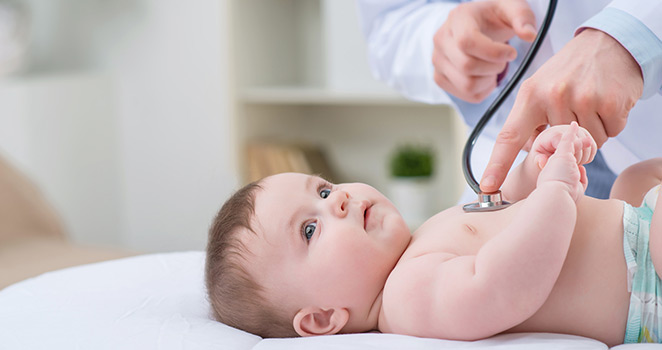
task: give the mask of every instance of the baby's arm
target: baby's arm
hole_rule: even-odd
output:
[[[539,174],[550,156],[554,153],[559,142],[564,132],[570,128],[570,125],[557,125],[549,128],[545,130],[536,138],[530,151],[524,161],[510,172],[507,177],[502,188],[503,197],[510,201],[517,201],[527,197],[535,188]],[[589,163],[592,161],[597,151],[597,146],[590,133],[579,126],[577,136],[574,140],[574,153],[577,164],[581,165]]]
[[[501,232],[485,244],[475,256],[454,256],[444,253],[423,255],[412,260],[406,268],[400,270],[416,288],[415,293],[393,296],[385,294],[384,298],[396,298],[411,301],[411,305],[390,316],[394,319],[399,319],[399,324],[393,331],[422,336],[462,340],[473,340],[488,337],[506,330],[522,322],[534,314],[544,303],[558,278],[568,250],[576,220],[576,201],[583,192],[583,186],[580,181],[582,174],[574,156],[574,142],[578,125],[574,124],[563,136],[554,155],[550,158],[539,176],[537,187],[519,210],[518,217]]]

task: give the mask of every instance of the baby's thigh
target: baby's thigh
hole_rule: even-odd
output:
[[[662,182],[662,158],[656,158],[638,163],[628,168],[621,173],[614,184],[610,197],[623,200],[634,206],[638,206],[642,205],[644,197],[649,190]],[[649,249],[652,262],[659,277],[662,269],[662,196],[658,192],[657,198],[653,198],[655,209],[653,215],[649,233]]]
[[[637,163],[627,168],[621,172],[614,183],[610,194],[610,198],[623,200],[636,207],[640,206],[646,193],[653,187],[662,182],[662,158],[654,158]]]

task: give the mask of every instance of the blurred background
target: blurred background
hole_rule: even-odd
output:
[[[236,189],[250,180],[273,172],[302,169],[321,173],[335,181],[366,181],[388,194],[392,176],[388,170],[389,159],[397,145],[415,143],[434,149],[435,168],[427,191],[433,196],[426,209],[433,212],[454,204],[463,189],[459,158],[465,130],[450,106],[428,106],[406,101],[371,77],[353,0],[0,0],[0,154],[35,182],[58,213],[71,242],[111,247],[134,252],[154,252],[204,249],[209,224],[225,199]]]

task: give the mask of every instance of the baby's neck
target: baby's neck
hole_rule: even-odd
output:
[[[369,319],[373,319],[372,325],[375,330],[379,328],[379,321],[381,317],[382,311],[382,304],[383,288],[382,288],[371,308],[369,314]]]
[[[373,320],[372,326],[373,326],[372,330],[380,330],[382,329],[381,325],[384,321],[382,314],[383,314],[382,310],[382,306],[383,288],[373,304],[369,314],[369,319]]]
[[[351,311],[350,309],[350,319],[349,321],[342,330],[341,333],[363,333],[381,329],[379,324],[382,319],[382,302],[383,288],[377,296],[369,309],[362,312],[357,310]]]

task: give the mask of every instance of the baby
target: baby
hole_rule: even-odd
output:
[[[206,275],[209,298],[218,321],[266,337],[304,336],[375,331],[458,340],[475,340],[506,332],[550,332],[580,335],[597,339],[611,346],[625,342],[660,341],[661,327],[656,303],[660,300],[660,281],[653,266],[660,268],[662,249],[658,222],[662,214],[652,214],[657,195],[637,209],[626,203],[640,206],[647,191],[662,180],[662,158],[636,164],[619,175],[611,194],[618,199],[600,200],[582,195],[587,181],[583,165],[591,161],[597,148],[589,133],[574,124],[549,128],[538,136],[524,162],[511,172],[502,190],[505,199],[516,202],[508,208],[495,212],[464,213],[460,205],[436,214],[411,235],[397,209],[379,192],[366,184],[331,184],[318,177],[292,173],[271,176],[238,190],[223,206],[211,227],[207,252]]]

